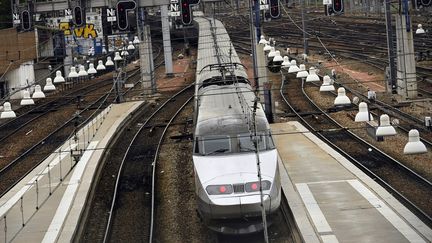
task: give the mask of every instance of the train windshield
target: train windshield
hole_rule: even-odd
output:
[[[266,141],[265,136],[264,134],[260,134],[255,137],[252,137],[248,134],[240,134],[238,137],[238,146],[239,152],[242,152],[255,151],[254,140],[255,138],[257,142],[257,147],[259,151],[264,150],[267,148],[266,143],[268,143],[268,141]]]
[[[229,153],[231,150],[230,136],[211,136],[209,137],[205,137],[202,141],[202,149],[200,149],[201,153],[204,155],[210,155],[224,153]]]
[[[203,155],[213,155],[231,153],[255,152],[254,137],[251,137],[249,133],[244,134],[239,134],[234,136],[222,135],[217,135],[201,137],[197,137],[195,143],[195,153]],[[271,150],[275,148],[272,138],[270,133],[261,133],[256,136],[257,142],[257,146],[259,151]]]

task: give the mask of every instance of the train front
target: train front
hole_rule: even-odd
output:
[[[227,107],[227,111],[217,112],[218,106],[214,104],[210,107],[200,104],[207,108],[200,107],[200,113],[196,129],[193,160],[195,173],[196,192],[198,197],[198,210],[202,218],[211,229],[226,234],[242,234],[255,232],[263,230],[262,219],[260,184],[257,165],[259,159],[261,175],[261,185],[263,196],[263,203],[269,224],[271,223],[271,215],[279,208],[281,191],[278,164],[278,155],[273,142],[267,121],[263,113],[258,112],[257,118],[257,136],[253,136],[239,112],[234,110],[233,106],[228,105],[230,98],[225,96],[222,103]],[[212,99],[218,96],[214,94],[205,97]],[[219,92],[229,93],[228,89]],[[257,145],[253,145],[255,140]]]

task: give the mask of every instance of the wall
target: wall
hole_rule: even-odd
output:
[[[15,28],[11,28],[7,29],[0,30],[1,41],[0,42],[0,76],[7,70],[11,70],[19,67],[22,63],[34,60],[37,56],[36,51],[36,40],[34,31],[18,33]]]
[[[31,85],[35,83],[34,63],[33,61],[27,61],[29,62],[22,63],[18,68],[11,70],[10,70],[5,74],[5,78],[8,83],[9,91],[11,95],[11,99],[21,99],[22,97],[22,91],[18,91],[25,87],[29,85]],[[33,92],[33,88],[29,91]]]

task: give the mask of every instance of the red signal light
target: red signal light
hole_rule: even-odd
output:
[[[221,193],[225,193],[226,191],[226,187],[224,186],[220,186],[219,189],[220,194]]]
[[[117,4],[116,8],[117,10],[117,16],[118,20],[117,23],[120,30],[125,30],[129,27],[128,18],[128,12],[133,10],[136,8],[136,4],[135,1],[119,1]]]
[[[333,4],[332,4],[334,12],[334,13],[339,14],[340,14],[344,12],[343,1],[344,0],[333,0]]]
[[[188,25],[191,24],[192,19],[191,14],[191,6],[199,3],[199,0],[181,0],[181,11],[182,21],[184,25]]]

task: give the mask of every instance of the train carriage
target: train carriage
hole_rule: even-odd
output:
[[[197,66],[195,96],[195,126],[193,159],[195,176],[196,192],[198,200],[198,211],[201,217],[210,228],[216,231],[229,234],[238,234],[255,232],[262,229],[260,182],[257,171],[257,160],[259,157],[261,172],[261,184],[264,206],[269,216],[279,208],[281,193],[278,166],[278,154],[272,139],[269,125],[262,108],[260,104],[256,102],[256,97],[250,84],[244,67],[239,58],[222,23],[214,19],[197,16],[194,20],[199,30]]]

